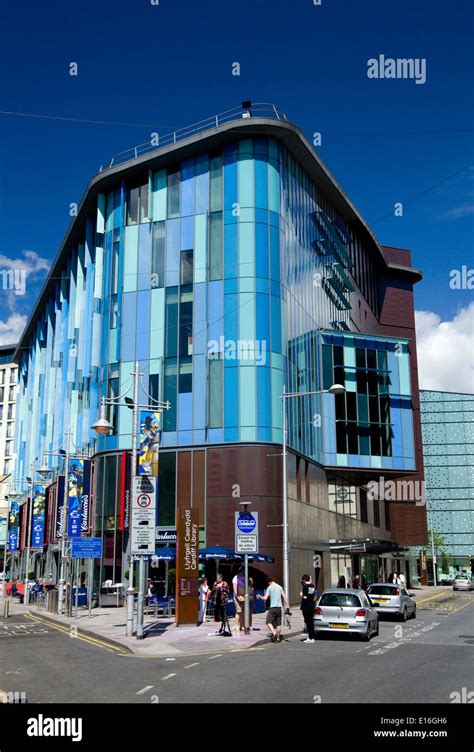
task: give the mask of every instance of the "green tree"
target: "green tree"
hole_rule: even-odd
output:
[[[435,555],[437,559],[441,557],[446,555],[446,538],[443,534],[436,531],[429,529],[428,532],[428,536],[427,557],[432,559],[432,541],[434,546]]]

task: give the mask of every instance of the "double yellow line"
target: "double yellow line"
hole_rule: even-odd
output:
[[[66,625],[59,624],[32,614],[26,614],[26,617],[34,621],[50,627],[68,636],[72,639],[78,639],[106,650],[113,653],[121,655],[127,655],[128,653],[118,646],[114,646],[109,643],[103,641],[85,634],[78,631],[74,633],[74,637],[71,637],[71,627]]]

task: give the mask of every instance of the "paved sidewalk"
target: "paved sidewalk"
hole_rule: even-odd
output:
[[[252,648],[269,641],[270,633],[265,623],[266,613],[253,615],[253,625],[256,629],[248,635],[237,632],[234,618],[229,621],[232,631],[232,637],[223,637],[216,634],[221,625],[210,620],[199,626],[176,626],[173,618],[167,617],[156,618],[152,615],[145,614],[145,640],[126,637],[126,608],[95,608],[90,619],[87,609],[79,610],[77,619],[48,613],[33,606],[26,606],[15,603],[11,611],[12,615],[23,613],[37,619],[43,620],[74,633],[71,628],[77,628],[77,633],[121,649],[121,651],[144,657],[175,657],[210,652],[224,652]],[[292,609],[291,630],[285,626],[281,632],[284,638],[296,636],[303,632],[303,621],[301,611],[296,607]]]
[[[156,617],[146,614],[144,619],[145,633],[145,640],[126,637],[126,608],[95,608],[90,618],[86,608],[79,609],[78,617],[69,618],[55,614],[50,614],[34,606],[25,606],[11,599],[11,614],[22,614],[46,621],[71,634],[77,629],[77,634],[123,653],[134,654],[141,657],[175,657],[210,652],[223,652],[254,648],[269,641],[270,633],[265,623],[266,613],[254,615],[253,624],[257,629],[248,635],[238,632],[235,627],[235,619],[230,620],[232,631],[232,637],[221,637],[216,634],[220,625],[210,620],[199,626],[177,626],[171,617]],[[452,588],[448,586],[428,587],[421,586],[409,589],[416,593],[416,600],[418,605],[452,595]],[[285,638],[301,635],[303,631],[303,618],[298,606],[292,606],[291,630],[284,626],[282,633]]]

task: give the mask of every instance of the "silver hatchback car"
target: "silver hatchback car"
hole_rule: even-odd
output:
[[[324,591],[314,609],[314,629],[316,634],[321,632],[344,633],[350,633],[358,635],[368,642],[373,635],[378,635],[378,615],[363,590],[333,588]]]
[[[465,590],[469,591],[473,589],[473,582],[471,578],[468,574],[458,574],[453,581],[453,591],[460,590]]]
[[[409,618],[416,618],[416,604],[414,598],[414,593],[410,593],[401,585],[389,583],[377,583],[372,585],[368,588],[367,593],[375,609],[380,615],[384,614],[396,616],[404,622]]]

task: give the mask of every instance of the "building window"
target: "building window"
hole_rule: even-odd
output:
[[[193,250],[186,250],[180,252],[180,284],[184,285],[193,284]]]
[[[8,458],[9,457],[12,455],[12,443],[14,443],[10,440],[9,440],[5,442],[5,454]]]
[[[14,404],[10,404],[8,405],[7,418],[9,420],[13,420],[14,418]]]
[[[166,308],[165,323],[165,357],[177,357],[178,323],[178,287],[168,287],[166,291],[165,310]]]
[[[223,210],[223,156],[218,156],[210,160],[210,211],[213,212]]]
[[[328,491],[329,507],[330,511],[345,515],[346,516],[356,518],[357,516],[357,501],[356,488],[345,484],[342,482],[332,483],[328,484]]]
[[[10,383],[12,384],[16,384],[17,382],[18,373],[18,369],[16,368],[12,368],[10,372]],[[1,380],[0,382],[1,384]]]
[[[132,188],[128,191],[127,206],[127,225],[135,225],[139,222],[147,222],[150,220],[149,215],[149,187],[148,181],[140,186]]]
[[[4,387],[0,387],[0,402],[3,402],[4,400]]]
[[[164,287],[165,246],[165,221],[153,222],[152,241],[152,264],[151,271],[152,275],[151,280],[151,289]]]
[[[3,370],[0,370],[0,385],[3,385],[5,382],[5,369],[1,369]]]
[[[220,428],[223,424],[223,365],[222,354],[208,360],[209,366],[209,428]]]
[[[193,304],[192,300],[187,302],[181,302],[179,312],[179,354],[180,358],[187,357],[192,355],[192,334],[193,312]]]
[[[164,401],[170,401],[170,409],[164,411],[163,422],[163,431],[172,431],[176,430],[176,418],[177,412],[176,408],[177,404],[177,358],[166,358],[164,368]]]
[[[13,438],[14,427],[14,423],[12,422],[8,422],[6,428],[6,438]]]
[[[185,393],[192,393],[192,363],[190,358],[188,362],[184,362],[181,358],[179,367],[178,390],[180,394]]]
[[[118,294],[118,273],[119,265],[120,243],[120,229],[114,229],[113,232],[112,258],[111,261],[111,294]]]
[[[223,278],[223,220],[221,211],[210,213],[210,229],[209,252],[209,281],[219,280]]]
[[[116,329],[118,325],[118,295],[115,294],[111,296],[110,305],[110,329]]]
[[[138,222],[139,193],[140,190],[139,187],[135,187],[130,189],[128,193],[127,208],[127,225],[136,225]]]
[[[4,474],[6,475],[10,474],[12,466],[12,460],[10,459],[5,459],[4,464]]]
[[[178,217],[180,212],[180,172],[177,171],[168,175],[167,188],[167,214],[168,218]]]
[[[323,361],[323,385],[326,390],[333,383],[356,383],[356,392],[349,389],[343,394],[335,395],[336,447],[339,454],[383,456],[392,457],[392,429],[390,421],[389,383],[387,367],[387,352],[355,347],[355,366],[344,365],[344,348],[340,346],[324,344],[322,349]]]
[[[107,389],[107,398],[116,398],[119,394],[119,379],[118,374],[112,369],[110,369],[108,382]],[[118,405],[110,405],[108,408],[109,413],[108,415],[108,419],[114,427],[115,431],[119,430],[118,429],[117,421],[118,413]]]
[[[159,388],[159,374],[150,374],[149,378],[149,382],[148,391],[150,396],[153,400],[160,401]]]

